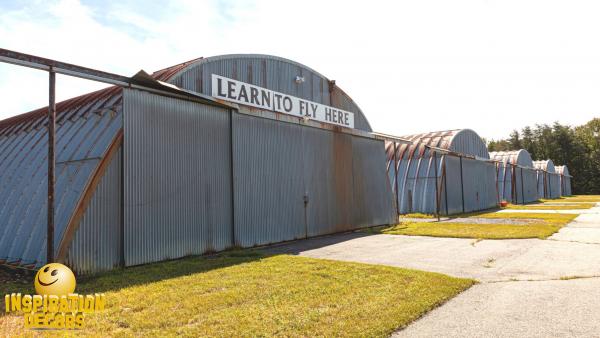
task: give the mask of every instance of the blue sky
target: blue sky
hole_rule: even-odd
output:
[[[235,53],[260,53],[277,55],[300,62],[335,80],[361,107],[376,130],[399,135],[455,128],[472,128],[486,138],[499,138],[527,124],[560,122],[568,124],[580,124],[600,115],[600,46],[597,42],[600,31],[600,5],[593,1],[440,1],[278,1],[274,0],[236,1],[89,1],[67,0],[35,1],[0,1],[0,47],[46,57],[125,75],[132,75],[142,68],[149,72],[201,56]],[[0,63],[0,119],[45,106],[47,99],[47,77],[45,73]],[[65,99],[101,87],[97,83],[58,76],[58,99]]]

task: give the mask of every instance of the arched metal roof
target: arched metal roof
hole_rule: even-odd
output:
[[[549,159],[547,160],[533,161],[534,167],[534,168],[544,170],[548,172],[549,173],[556,173],[554,164],[552,160]]]
[[[531,156],[528,151],[523,149],[512,151],[508,151],[490,152],[490,158],[494,160],[521,166],[530,168],[534,168],[533,163]]]
[[[230,54],[203,58],[203,57],[192,60],[155,72],[152,76],[158,80],[171,83],[179,87],[207,95],[211,95],[211,74],[216,74],[305,99],[349,111],[355,113],[355,129],[371,132],[372,129],[365,115],[352,98],[348,95],[331,80],[311,68],[294,61],[275,56],[258,54]],[[296,76],[304,77],[304,82],[299,83],[295,82]]]
[[[485,143],[476,132],[470,129],[457,129],[455,130],[442,131],[402,136],[402,138],[412,141],[412,144],[403,144],[399,146],[401,154],[407,152],[411,154],[423,154],[423,151],[416,151],[417,149],[426,147],[426,146],[439,148],[458,153],[485,159],[489,159],[490,157]]]
[[[563,165],[559,166],[556,166],[555,169],[556,173],[566,176],[571,176],[568,169],[567,165]]]

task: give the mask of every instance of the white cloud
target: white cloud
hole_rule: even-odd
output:
[[[550,123],[558,119],[561,123],[579,124],[599,115],[600,103],[595,97],[600,87],[600,46],[596,43],[600,22],[594,18],[600,7],[596,2],[520,1],[405,1],[394,2],[302,1],[292,2],[282,1],[230,2],[174,1],[166,4],[153,16],[126,2],[106,5],[102,8],[85,6],[75,0],[64,0],[48,4],[44,2],[31,4],[26,9],[0,12],[0,46],[129,76],[141,68],[151,71],[197,57],[231,53],[261,53],[278,55],[301,62],[333,79],[358,102],[376,130],[400,135],[424,131],[471,127],[487,138],[506,136],[511,129],[534,123]],[[7,65],[0,65],[1,119],[46,104],[46,74]],[[60,77],[57,96],[64,98],[86,92],[99,85],[93,83]]]

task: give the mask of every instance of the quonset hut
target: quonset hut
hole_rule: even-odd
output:
[[[415,212],[426,213],[454,214],[486,209],[496,206],[498,202],[496,186],[496,166],[490,159],[486,144],[475,131],[468,129],[460,129],[405,136],[401,137],[413,142],[410,144],[386,141],[387,165],[388,176],[396,197],[398,213],[403,214]]]
[[[87,273],[222,250],[235,246],[248,247],[396,222],[392,191],[386,176],[384,143],[373,137],[366,117],[353,100],[331,81],[310,68],[283,58],[261,55],[227,55],[193,60],[148,75],[140,71],[134,78],[162,90],[153,91],[121,87],[111,87],[57,104],[55,256],[79,273]],[[46,234],[47,138],[45,108],[0,121],[0,263],[36,269],[46,263]]]
[[[534,161],[534,166],[537,170],[537,187],[538,197],[541,198],[552,199],[559,198],[561,193],[560,188],[560,175],[556,173],[555,168],[553,161],[548,159],[549,160]]]
[[[555,169],[556,173],[560,175],[560,186],[561,196],[568,196],[572,195],[571,186],[571,177],[572,177],[569,172],[568,167],[565,165],[561,166],[556,166]]]
[[[532,159],[529,153],[524,148],[516,151],[512,151],[490,152],[490,158],[498,162],[497,166],[497,180],[499,200],[503,200],[517,204],[524,204],[538,200],[537,187],[537,172],[533,165]]]

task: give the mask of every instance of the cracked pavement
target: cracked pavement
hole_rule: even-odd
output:
[[[586,210],[559,210],[565,213],[581,213],[576,219],[546,240],[532,239],[498,240],[482,240],[391,235],[371,235],[360,233],[351,233],[317,238],[295,242],[271,248],[271,252],[290,253],[311,257],[387,265],[443,273],[451,276],[472,278],[481,282],[393,335],[397,337],[499,337],[600,336],[600,203],[593,208]],[[534,212],[556,212],[551,210],[537,210]]]

